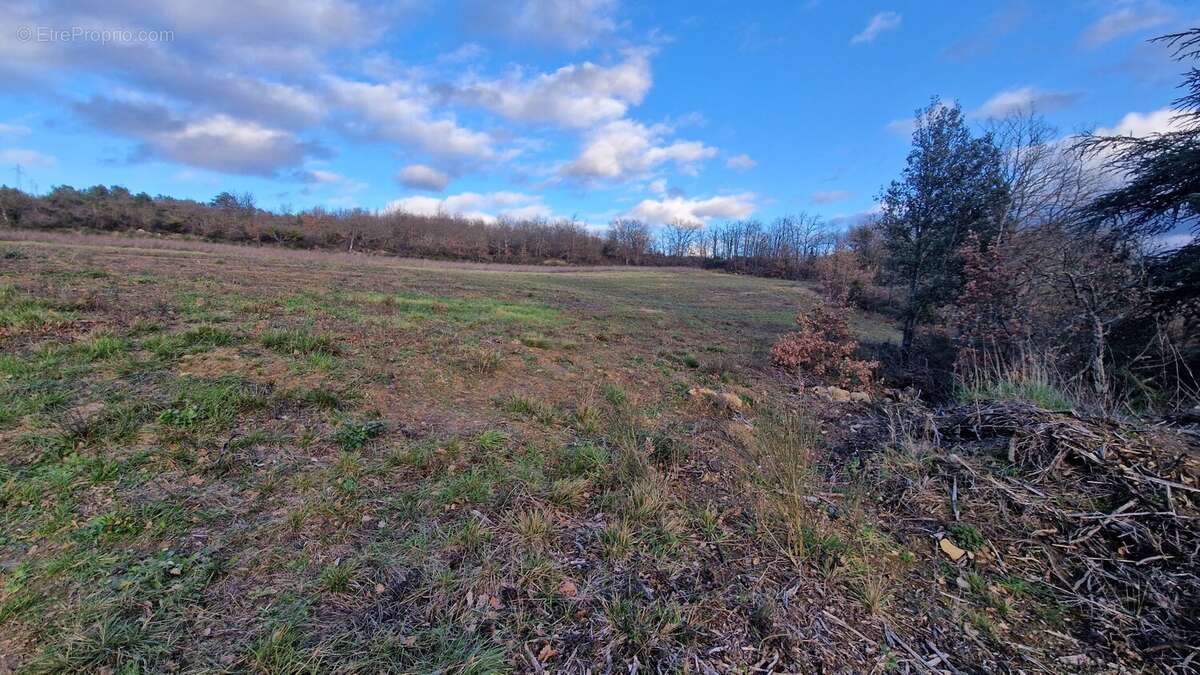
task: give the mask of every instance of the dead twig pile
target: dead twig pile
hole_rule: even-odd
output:
[[[1196,666],[1200,644],[1200,485],[1200,465],[1195,448],[1189,448],[1185,437],[1160,428],[1136,429],[1111,420],[1087,419],[1019,403],[995,403],[947,409],[933,417],[943,447],[954,445],[961,451],[971,450],[971,443],[1003,448],[1007,461],[1021,469],[1014,475],[979,470],[978,464],[953,453],[945,460],[952,472],[961,473],[1041,524],[1036,530],[1044,556],[1048,581],[1096,623],[1090,631],[1119,654],[1127,645],[1148,661],[1184,669]],[[1016,534],[1025,541],[1030,537],[1027,530]]]

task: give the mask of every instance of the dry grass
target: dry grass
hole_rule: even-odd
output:
[[[1018,663],[1048,669],[1084,649],[1045,631],[1074,636],[1081,607],[1057,607],[1019,576],[979,562],[949,569],[930,535],[959,524],[947,511],[946,468],[930,455],[937,427],[897,413],[904,449],[893,448],[884,421],[848,417],[844,409],[800,397],[768,367],[767,349],[813,293],[797,284],[695,271],[536,269],[408,261],[119,237],[2,233],[14,251],[0,271],[0,309],[36,310],[55,320],[22,322],[0,338],[0,671],[63,672],[578,672],[603,670],[753,672],[924,670],[944,656],[958,670],[994,670]],[[1010,516],[973,511],[981,484],[959,474],[961,515],[989,548],[1002,539],[987,524]],[[740,392],[736,414],[690,403],[692,387]],[[996,551],[1011,572],[1031,551]],[[853,323],[879,335],[890,331],[858,316]]]

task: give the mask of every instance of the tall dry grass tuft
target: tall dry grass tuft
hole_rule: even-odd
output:
[[[802,413],[789,411],[764,414],[760,419],[757,440],[752,449],[756,481],[761,486],[763,503],[760,511],[760,529],[763,535],[776,549],[797,566],[807,557],[810,543],[818,538],[817,531],[823,524],[810,500],[813,491],[815,455],[820,442],[820,434],[816,421]]]

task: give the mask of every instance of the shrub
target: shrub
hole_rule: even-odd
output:
[[[813,264],[815,277],[820,282],[823,295],[827,300],[839,304],[858,304],[866,296],[875,276],[875,271],[862,265],[857,254],[852,251],[842,250],[817,258]]]
[[[841,384],[869,385],[878,363],[854,358],[859,344],[852,337],[847,320],[848,308],[843,305],[832,309],[824,305],[818,305],[808,312],[798,314],[795,319],[798,329],[779,338],[771,348],[772,362],[791,372],[805,371],[819,378],[832,380]]]

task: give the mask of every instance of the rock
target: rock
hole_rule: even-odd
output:
[[[851,392],[838,387],[829,387],[827,390],[827,394],[832,401],[837,402],[847,402],[852,401]]]
[[[871,398],[869,394],[865,392],[852,392],[850,395],[850,399],[852,402],[869,403],[871,402]]]
[[[721,406],[735,412],[741,412],[747,407],[742,398],[735,394],[730,392],[721,392],[719,395],[719,401]]]
[[[939,545],[942,551],[953,561],[957,562],[967,554],[967,552],[953,543],[949,538],[943,538],[939,540]]]
[[[747,407],[744,401],[734,393],[728,392],[718,392],[712,389],[701,387],[693,387],[689,392],[689,396],[693,401],[705,403],[720,411],[732,413],[739,413],[744,411]]]

